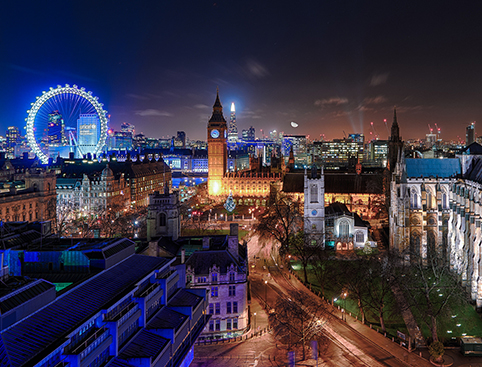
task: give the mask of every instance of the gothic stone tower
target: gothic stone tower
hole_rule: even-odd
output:
[[[227,124],[223,115],[223,111],[221,103],[219,99],[219,92],[218,90],[215,102],[213,106],[213,112],[208,124],[207,130],[208,136],[208,193],[210,197],[221,195],[223,193],[222,186],[222,180],[227,168]]]
[[[310,174],[305,171],[304,180],[304,233],[310,237],[310,243],[314,245],[324,245],[325,209],[324,196],[325,191],[324,184],[324,176],[323,167],[321,167],[320,175],[315,165],[313,165]]]

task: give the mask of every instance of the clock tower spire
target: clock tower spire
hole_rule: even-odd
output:
[[[209,120],[207,129],[208,137],[208,190],[209,196],[218,196],[223,194],[222,185],[222,180],[227,168],[227,124],[223,114],[223,109],[219,97],[219,90],[218,88],[215,102],[213,106],[213,110],[211,118]]]

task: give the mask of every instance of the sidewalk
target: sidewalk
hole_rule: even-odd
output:
[[[416,351],[409,353],[407,349],[387,338],[382,334],[358,321],[347,313],[346,320],[347,325],[360,334],[361,337],[364,337],[373,342],[380,347],[399,360],[403,362],[408,366],[433,367],[429,360],[421,357]],[[293,283],[296,282],[304,287],[307,291],[311,292],[296,276],[289,277],[289,281]],[[341,319],[342,315],[341,311],[334,306],[333,315]],[[284,271],[282,275],[286,277]],[[313,294],[314,296],[318,297],[317,295]]]

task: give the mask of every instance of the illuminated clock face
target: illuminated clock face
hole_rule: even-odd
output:
[[[313,210],[312,213],[313,216],[316,216],[317,215],[317,211],[315,210]]]
[[[219,136],[219,131],[217,129],[213,129],[211,132],[211,137],[214,138],[218,138]]]

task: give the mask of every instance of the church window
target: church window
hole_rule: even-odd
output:
[[[346,221],[341,221],[339,225],[339,236],[348,236],[349,234],[349,223]]]
[[[318,190],[317,185],[313,185],[311,186],[310,195],[310,202],[313,203],[318,203]]]
[[[361,243],[364,242],[364,236],[363,232],[359,231],[356,233],[355,240],[357,243]]]
[[[419,196],[415,188],[411,190],[410,201],[410,205],[411,209],[416,209],[420,208],[419,201]]]
[[[448,209],[448,196],[446,190],[443,190],[442,195],[442,208],[444,209]]]
[[[166,226],[166,217],[165,213],[161,213],[159,217],[159,226]]]

